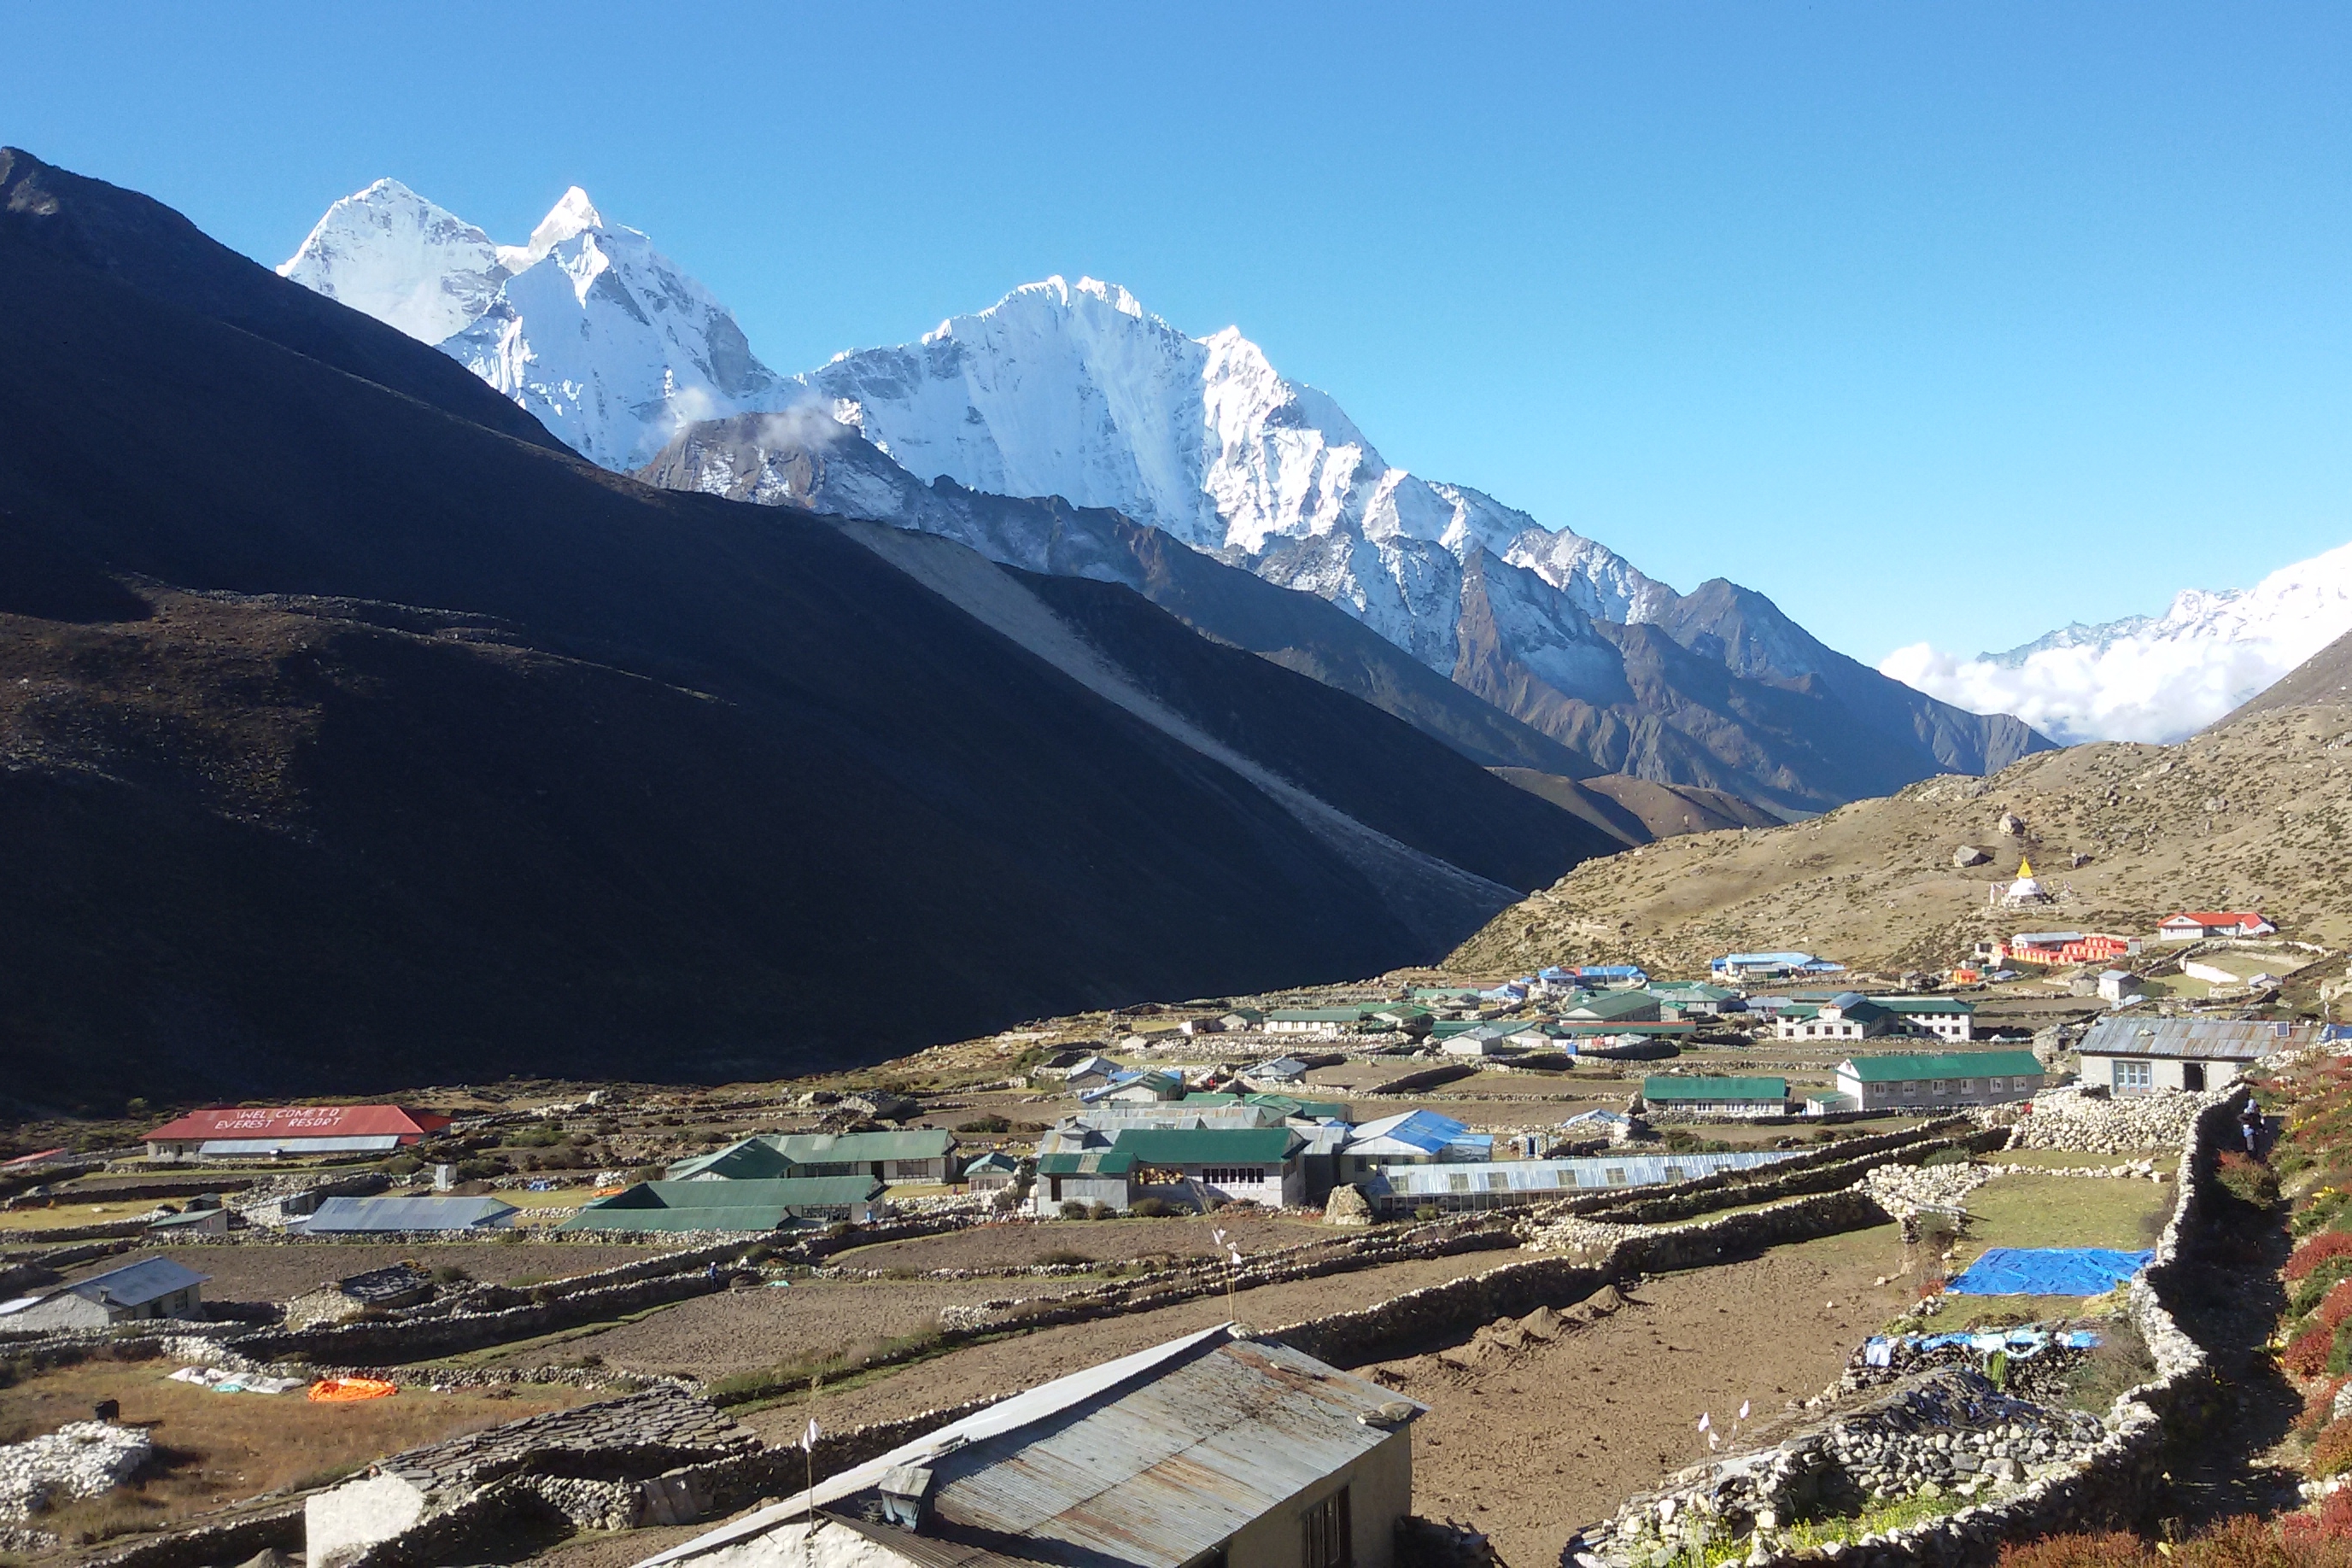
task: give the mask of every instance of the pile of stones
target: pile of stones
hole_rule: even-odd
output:
[[[1890,1163],[1868,1169],[1854,1185],[1898,1220],[1910,1221],[1925,1208],[1948,1209],[1959,1206],[1972,1191],[1993,1179],[1996,1173],[1986,1167],[1965,1163],[1926,1166]]]
[[[97,1496],[127,1483],[153,1456],[153,1443],[145,1429],[93,1421],[68,1424],[53,1433],[21,1443],[0,1447],[0,1520],[23,1520],[75,1499]]]
[[[1696,1554],[1712,1556],[1744,1538],[1751,1563],[1775,1557],[1780,1533],[1801,1521],[1855,1517],[1875,1504],[1915,1497],[1969,1500],[1989,1497],[2077,1461],[2105,1436],[2102,1425],[2088,1415],[2048,1408],[2003,1393],[1972,1367],[1940,1366],[1906,1377],[1858,1409],[1769,1448],[1734,1456],[1681,1471],[1659,1490],[1633,1498],[1607,1523],[1586,1534],[1579,1559],[1618,1568],[1660,1568]]]
[[[2116,1153],[2155,1147],[2179,1148],[2187,1141],[2191,1125],[2206,1109],[2230,1097],[2227,1088],[2197,1094],[2163,1089],[2119,1101],[2062,1088],[2034,1097],[2032,1111],[2013,1125],[2009,1147],[2019,1149],[2062,1149],[2100,1153]]]

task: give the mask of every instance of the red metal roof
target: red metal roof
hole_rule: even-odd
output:
[[[2257,911],[2185,911],[2167,918],[2161,924],[2168,925],[2183,922],[2192,922],[2208,927],[2249,926],[2267,923]]]
[[[450,1118],[432,1113],[408,1111],[393,1105],[364,1106],[243,1108],[209,1109],[188,1113],[145,1134],[147,1140],[306,1139],[395,1135],[416,1139],[447,1126]]]

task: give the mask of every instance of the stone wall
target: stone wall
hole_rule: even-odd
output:
[[[2183,1243],[2205,1226],[2212,1202],[2215,1150],[2227,1143],[2244,1090],[2205,1098],[2187,1132],[2177,1172],[2179,1197],[2150,1268],[2128,1288],[2128,1311],[2158,1369],[2155,1378],[2116,1396],[2099,1433],[2052,1436],[2035,1425],[2005,1419],[1978,1446],[2002,1468],[1974,1458],[1964,1496],[1990,1478],[1994,1495],[1921,1525],[1864,1537],[1836,1552],[1838,1563],[1862,1568],[1932,1563],[1937,1568],[1978,1568],[1995,1560],[2002,1544],[2063,1531],[2108,1529],[2146,1519],[2160,1496],[2168,1446],[2210,1415],[2220,1394],[2206,1355],[2176,1322],[2167,1304],[2192,1266],[2182,1258]],[[1790,1446],[1727,1459],[1668,1495],[1636,1500],[1620,1519],[1640,1524],[1640,1533],[1578,1556],[1580,1563],[1638,1563],[1686,1551],[1673,1524],[1676,1510],[1691,1498],[1790,1483]],[[1892,1487],[1907,1475],[1868,1434],[1846,1434],[1849,1449]],[[1754,1540],[1745,1561],[1755,1568],[1818,1561],[1818,1555],[1782,1553],[1765,1539]],[[1762,1526],[1765,1538],[1784,1521],[1766,1503],[1766,1512],[1748,1511],[1744,1523]],[[2034,1469],[2000,1447],[2022,1441]],[[1910,1459],[1932,1466],[1914,1444]],[[1926,1379],[1956,1375],[1946,1369],[1924,1374]],[[1826,1468],[1833,1454],[1824,1447],[1819,1456]]]
[[[705,1272],[692,1270],[628,1283],[577,1291],[543,1301],[479,1312],[452,1311],[448,1315],[353,1322],[301,1330],[272,1330],[236,1338],[227,1348],[258,1361],[280,1361],[298,1356],[320,1363],[392,1365],[471,1351],[572,1328],[730,1289],[731,1277],[709,1278]]]

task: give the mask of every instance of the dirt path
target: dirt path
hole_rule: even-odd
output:
[[[1230,1313],[1223,1296],[1206,1298],[1146,1313],[1063,1327],[972,1346],[870,1379],[855,1386],[755,1411],[743,1419],[772,1443],[793,1440],[812,1413],[833,1431],[876,1421],[898,1419],[988,1395],[1013,1393],[1234,1318],[1264,1328],[1371,1304],[1417,1289],[1501,1266],[1520,1256],[1513,1250],[1494,1250],[1406,1263],[1240,1291]]]
[[[1547,1344],[1531,1341],[1524,1351],[1423,1355],[1358,1370],[1432,1407],[1415,1426],[1415,1511],[1460,1520],[1490,1535],[1505,1562],[1531,1568],[1556,1563],[1571,1531],[1606,1517],[1626,1498],[1706,1453],[1695,1425],[1703,1411],[1727,1431],[1743,1400],[1751,1404],[1750,1433],[1782,1415],[1786,1402],[1813,1394],[1835,1381],[1853,1348],[1906,1304],[1903,1286],[1872,1284],[1901,1263],[1898,1230],[1887,1226],[1780,1247],[1753,1260],[1646,1279],[1627,1293],[1628,1304]]]

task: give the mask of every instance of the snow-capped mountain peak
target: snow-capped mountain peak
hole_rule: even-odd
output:
[[[499,260],[512,272],[520,272],[539,261],[558,246],[585,232],[604,227],[604,220],[583,189],[576,185],[570,188],[534,228],[524,247],[498,247]]]
[[[489,236],[394,180],[383,179],[331,205],[292,257],[277,269],[281,275],[378,319],[422,341],[436,342],[468,325],[487,310],[509,271]]]
[[[2005,652],[1962,659],[1922,643],[1896,650],[1881,667],[1883,672],[1948,701],[1980,712],[2011,711],[2061,741],[2124,740],[2176,742],[2235,709],[2352,628],[2352,543],[2274,571],[2249,590],[2182,590],[2162,616],[2137,616],[2091,626],[2077,622]]]

